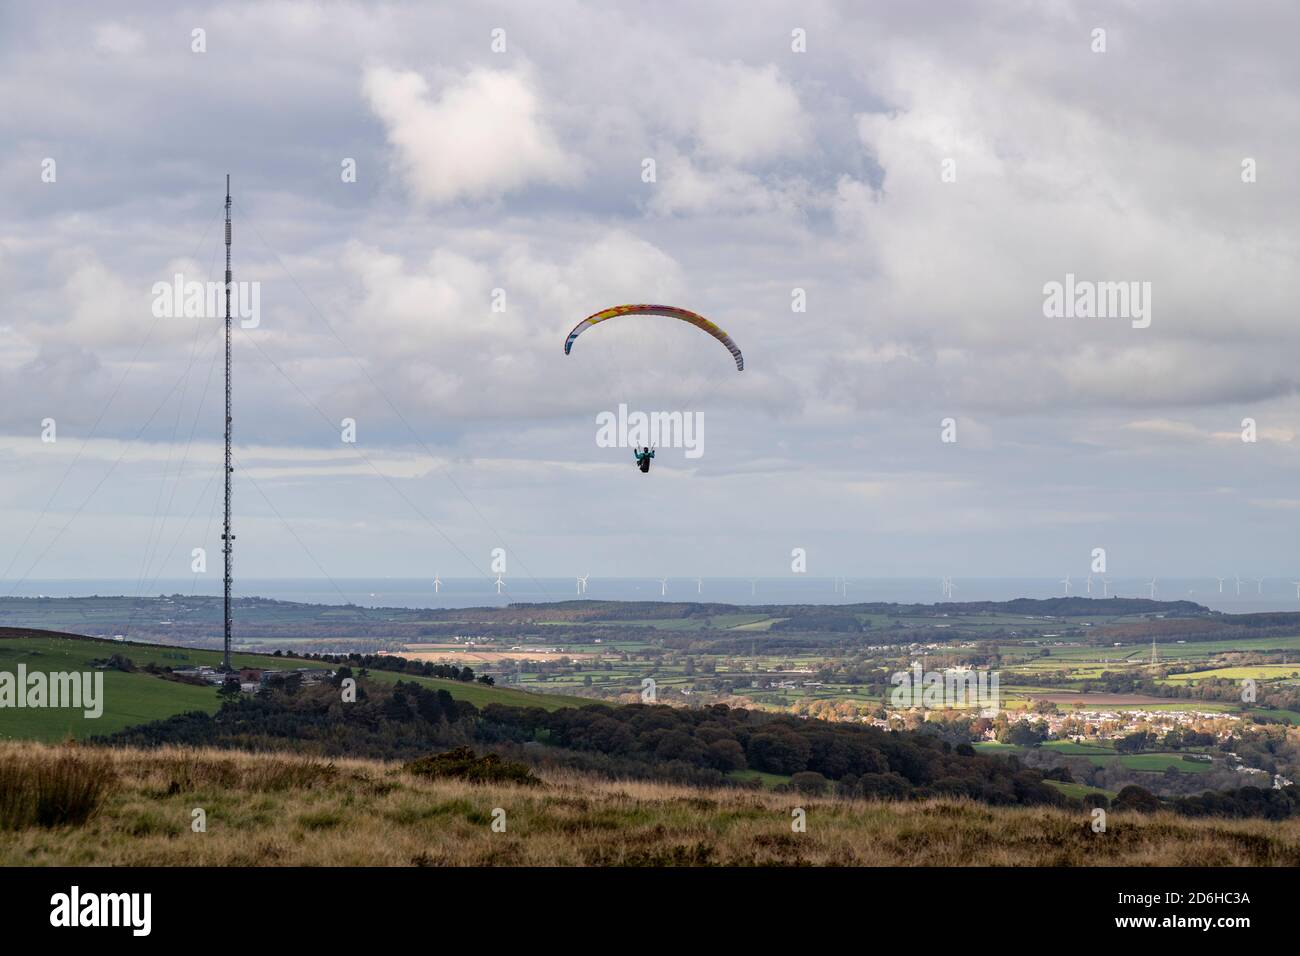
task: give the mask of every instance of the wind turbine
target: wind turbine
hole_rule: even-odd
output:
[[[1153,577],[1147,585],[1149,589],[1150,599],[1153,600],[1155,599],[1156,586],[1156,579]]]
[[[497,591],[496,593],[499,595],[501,594],[504,583],[501,574],[498,574],[495,583]]]
[[[1240,597],[1241,587],[1241,578],[1239,574],[1234,575],[1236,590],[1236,596]]]
[[[579,576],[575,576],[576,588],[576,593],[581,596],[582,593],[582,578]]]
[[[435,589],[435,594],[440,593],[441,582],[439,577],[436,573],[434,578],[433,585]]]
[[[667,577],[661,579],[661,596],[666,596],[666,589]]]
[[[588,588],[588,580],[591,574],[586,575],[578,578],[580,589],[580,593],[585,594]]]
[[[702,578],[697,576],[697,594],[702,594]]]
[[[1091,595],[1091,592],[1093,580],[1091,573],[1087,577],[1086,585],[1088,594]]]
[[[1104,577],[1102,581],[1103,585],[1103,598],[1108,597],[1108,591],[1111,581],[1108,577]]]
[[[1296,594],[1297,598],[1300,598],[1300,581],[1292,581],[1296,588]]]
[[[1262,588],[1263,578],[1258,578],[1260,579],[1255,579],[1257,584],[1257,594],[1262,594]]]
[[[1070,577],[1068,574],[1059,582],[1063,584],[1065,588],[1065,596],[1069,597],[1070,593],[1071,582]]]

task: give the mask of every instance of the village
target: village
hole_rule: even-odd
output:
[[[327,668],[305,667],[289,669],[270,669],[242,668],[235,672],[226,672],[217,667],[203,665],[192,668],[175,669],[171,672],[177,676],[201,681],[221,688],[233,677],[237,676],[241,692],[248,694],[256,693],[263,688],[292,683],[307,685],[320,683],[333,677],[333,670]]]

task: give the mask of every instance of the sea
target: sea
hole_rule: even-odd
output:
[[[530,578],[504,575],[500,583],[491,578],[445,578],[436,585],[433,578],[345,578],[237,579],[234,595],[316,604],[416,608],[460,608],[578,600],[704,602],[740,605],[806,604],[829,605],[875,602],[917,604],[1061,597],[1067,593],[1061,580],[1038,578],[951,578],[951,597],[947,597],[941,578],[812,577],[794,574],[783,577],[736,578],[732,577],[604,578],[589,575],[584,589],[575,578]],[[1154,595],[1157,601],[1189,600],[1226,613],[1300,610],[1296,582],[1281,578],[1219,581],[1215,578],[1157,579]],[[144,594],[136,580],[28,580],[13,590],[13,596],[83,597],[92,596],[221,595],[222,581],[210,576],[156,580]],[[1069,595],[1103,600],[1106,595],[1149,599],[1152,590],[1146,579],[1111,577],[1109,584],[1094,576],[1090,593],[1086,579],[1072,579]]]

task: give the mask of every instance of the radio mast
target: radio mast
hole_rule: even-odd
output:
[[[232,669],[230,657],[232,630],[231,603],[234,535],[231,530],[232,474],[231,438],[232,432],[231,329],[231,289],[232,283],[231,260],[231,214],[230,177],[227,173],[227,190],[225,202],[225,234],[226,256],[225,286],[225,406],[224,451],[224,521],[222,534],[224,562],[224,636],[222,670],[229,673]]]

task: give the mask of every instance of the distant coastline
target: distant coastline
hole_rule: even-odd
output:
[[[786,604],[841,605],[871,603],[931,604],[1062,598],[1060,581],[1047,578],[953,578],[958,590],[953,598],[944,598],[939,577],[862,578],[826,577],[787,575],[780,577],[721,577],[669,576],[665,595],[658,577],[601,577],[591,573],[584,598],[604,600],[726,603],[741,606]],[[415,608],[503,607],[512,603],[546,603],[578,599],[575,578],[507,577],[500,596],[491,579],[444,577],[435,593],[432,573],[426,578],[237,578],[235,595],[309,604]],[[1294,586],[1284,578],[1266,579],[1261,595],[1253,582],[1237,597],[1230,581],[1221,595],[1213,578],[1170,578],[1160,583],[1156,601],[1186,600],[1229,614],[1300,610]],[[156,579],[142,588],[137,579],[29,580],[14,591],[14,597],[157,596],[164,593],[211,597],[222,593],[220,576]],[[1142,578],[1112,577],[1111,593],[1127,597],[1148,597]],[[1073,596],[1087,596],[1080,581],[1072,591]],[[1099,584],[1091,597],[1102,598]]]

